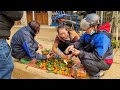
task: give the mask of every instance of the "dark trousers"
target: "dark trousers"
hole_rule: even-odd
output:
[[[97,74],[99,72],[101,71],[99,70],[108,70],[109,69],[111,65],[110,65],[105,62],[101,60],[101,61],[92,60],[84,59],[85,60],[81,60],[81,62],[85,68],[88,73],[93,76]]]

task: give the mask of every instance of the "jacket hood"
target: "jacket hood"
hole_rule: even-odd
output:
[[[26,30],[28,31],[32,34],[33,38],[35,35],[34,31],[31,29],[29,25],[27,27],[26,25]]]
[[[103,31],[104,30],[108,32],[110,32],[110,28],[111,26],[110,22],[108,22],[104,24],[98,28],[98,30]]]

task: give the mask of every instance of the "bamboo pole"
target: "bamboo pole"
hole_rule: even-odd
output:
[[[113,11],[111,23],[110,32],[111,32],[112,27],[114,27],[114,20],[115,18],[114,13],[116,12]],[[113,30],[112,30],[113,32],[115,31]],[[115,28],[113,28],[113,29],[114,29]]]
[[[103,11],[101,11],[101,22],[100,22],[102,26],[103,20]]]
[[[118,48],[118,11],[116,11],[116,39],[117,43],[116,44],[116,48]]]

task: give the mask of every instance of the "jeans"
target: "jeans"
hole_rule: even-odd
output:
[[[7,39],[0,39],[0,79],[11,79],[11,75],[14,68],[13,60],[11,54],[11,50],[6,40]]]

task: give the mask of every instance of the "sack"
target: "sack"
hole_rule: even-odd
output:
[[[71,73],[72,77],[74,77],[76,79],[83,79],[87,77],[88,75],[83,66],[79,61],[78,63],[74,64],[71,69]]]

